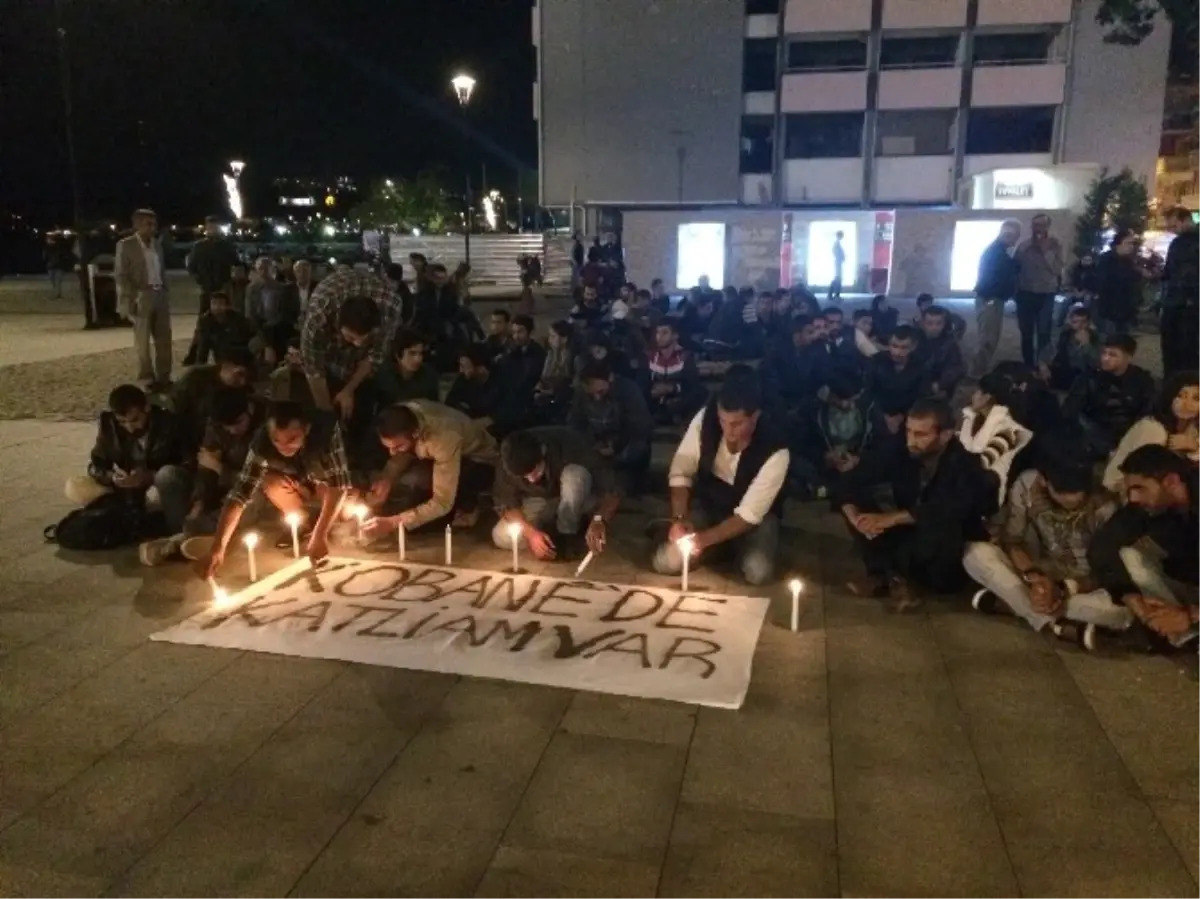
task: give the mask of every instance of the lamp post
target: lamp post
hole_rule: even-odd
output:
[[[475,87],[476,81],[473,77],[465,73],[459,73],[452,78],[450,83],[455,93],[465,120],[466,110]],[[470,171],[468,165],[465,185],[467,190],[465,196],[467,207],[465,226],[464,254],[466,263],[470,265],[470,240],[473,221],[473,204]]]

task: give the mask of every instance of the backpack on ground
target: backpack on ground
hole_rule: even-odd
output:
[[[143,505],[117,493],[110,493],[98,498],[84,507],[70,511],[59,523],[44,528],[44,540],[57,544],[64,549],[76,551],[88,551],[107,550],[135,544],[155,530],[155,518],[162,516],[147,512]]]

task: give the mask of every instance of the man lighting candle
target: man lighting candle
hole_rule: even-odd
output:
[[[620,498],[614,473],[587,438],[568,427],[548,426],[532,428],[509,435],[500,447],[500,464],[497,468],[493,496],[500,518],[493,530],[493,543],[497,548],[508,550],[513,546],[509,526],[516,523],[522,529],[519,538],[539,560],[572,560],[584,555],[584,540],[588,550],[599,553],[607,544],[607,526],[619,506]],[[590,514],[591,519],[581,542],[580,533],[585,515]]]
[[[320,500],[320,511],[316,521],[306,535],[307,543],[306,555],[315,563],[328,556],[328,532],[351,485],[349,470],[339,424],[331,414],[309,413],[301,404],[277,400],[268,407],[265,424],[255,436],[238,480],[226,498],[216,526],[211,551],[203,563],[205,577],[213,577],[223,564],[225,552],[246,506],[261,486],[265,496],[285,518],[289,515],[304,515],[304,505],[311,500]]]
[[[785,439],[761,419],[762,397],[757,373],[745,366],[732,367],[715,400],[693,418],[668,468],[672,522],[666,542],[658,547],[652,565],[662,574],[680,574],[684,565],[679,540],[690,535],[695,558],[722,551],[732,551],[748,584],[760,585],[770,580],[775,570],[784,487],[790,458]]]
[[[401,525],[412,531],[455,512],[454,527],[474,526],[478,517],[478,495],[492,483],[498,452],[497,444],[482,420],[472,420],[460,411],[430,400],[413,400],[386,408],[376,417],[376,431],[390,457],[366,496],[366,503],[377,515],[365,523],[364,534],[371,539],[392,532]],[[393,511],[391,515],[378,514],[386,509]]]

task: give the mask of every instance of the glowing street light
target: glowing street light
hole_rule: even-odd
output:
[[[468,104],[476,84],[476,79],[469,75],[464,73],[460,73],[450,80],[451,85],[454,90],[460,105],[464,107]]]

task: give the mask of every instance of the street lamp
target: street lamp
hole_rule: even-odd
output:
[[[469,102],[477,80],[465,73],[460,73],[450,80],[451,85],[455,92],[460,105],[465,108]]]
[[[452,78],[450,82],[465,117],[466,110],[476,84],[476,79],[465,73],[459,73]],[[473,199],[469,166],[466,178],[466,198],[467,210],[465,226],[464,250],[465,260],[468,265],[470,264],[470,240],[473,217]]]

